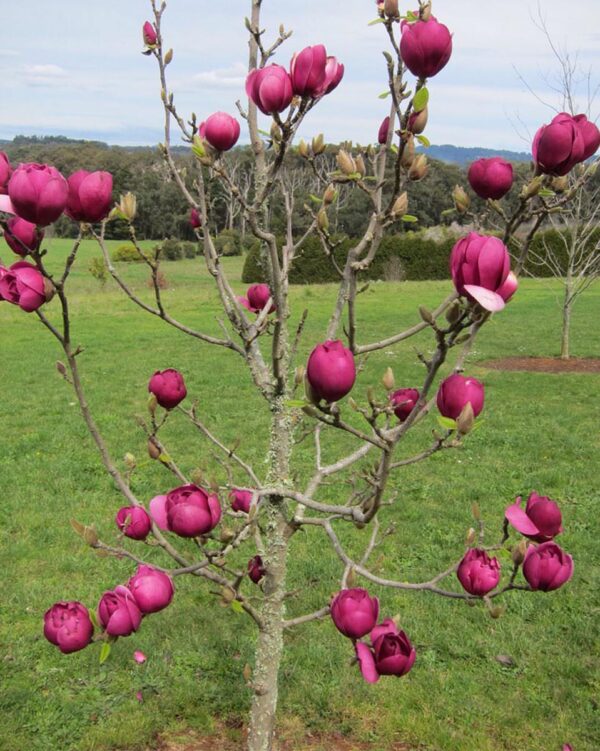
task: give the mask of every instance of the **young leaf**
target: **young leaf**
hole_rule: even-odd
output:
[[[416,139],[426,148],[429,148],[431,145],[431,143],[427,137],[421,134],[417,134],[419,135],[416,135]]]
[[[308,402],[306,400],[302,400],[298,399],[300,400],[288,400],[285,402],[285,406],[296,409],[296,408],[301,409],[306,406],[307,406]]]
[[[440,415],[437,419],[438,419],[438,424],[443,428],[449,430],[456,430],[456,421],[453,419],[445,417]]]
[[[375,19],[368,23],[368,26],[373,26],[380,23],[384,23],[385,21],[385,19],[379,17]]]
[[[99,663],[102,664],[107,660],[110,654],[111,650],[111,644],[108,642],[104,642],[101,649],[99,659]]]
[[[390,91],[388,90],[383,92],[378,96],[379,99],[383,99],[387,98],[390,94]]]
[[[237,600],[233,600],[231,603],[231,608],[235,613],[239,614],[243,614],[244,612],[242,604]]]
[[[317,203],[321,203],[323,202],[322,198],[319,197],[313,194],[310,194],[309,197],[313,202]]]
[[[413,108],[415,112],[421,112],[427,106],[429,99],[429,93],[427,87],[423,87],[418,91],[416,92],[413,98]]]
[[[401,221],[408,223],[415,223],[419,221],[417,217],[412,215],[406,214],[401,217]]]

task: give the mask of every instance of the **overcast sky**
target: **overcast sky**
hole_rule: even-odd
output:
[[[99,139],[118,144],[153,144],[161,140],[161,106],[154,59],[141,56],[141,23],[150,17],[148,0],[52,0],[2,0],[2,43],[0,47],[0,138],[11,138],[18,134],[61,134],[74,137]],[[434,14],[454,32],[454,54],[445,69],[430,81],[430,125],[426,134],[433,143],[529,150],[528,139],[538,126],[552,118],[552,109],[538,102],[518,78],[518,72],[549,104],[560,107],[560,98],[551,88],[559,68],[546,40],[534,24],[538,0],[434,0]],[[377,15],[372,0],[264,0],[264,25],[273,36],[281,21],[295,33],[275,59],[286,66],[293,52],[309,44],[322,43],[347,66],[344,82],[311,113],[302,134],[308,136],[322,131],[330,142],[350,139],[363,143],[372,142],[389,103],[377,97],[385,88],[385,69],[381,51],[386,47],[383,27],[367,25]],[[243,18],[250,0],[231,0],[227,4],[206,0],[169,0],[162,33],[176,52],[169,70],[171,86],[181,113],[196,112],[200,120],[217,109],[235,114],[235,100],[242,97],[247,46]],[[570,5],[563,0],[539,0],[552,39],[561,49],[578,54],[582,73],[592,68],[593,81],[600,80],[600,3],[596,0],[582,0]]]

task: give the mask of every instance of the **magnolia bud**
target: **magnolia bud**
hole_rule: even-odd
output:
[[[198,158],[202,158],[206,156],[206,151],[205,146],[203,141],[198,134],[194,134],[192,142],[192,151]]]
[[[322,154],[326,148],[323,135],[322,133],[312,139],[312,149],[314,154],[317,155]]]
[[[148,399],[148,410],[151,415],[155,415],[158,404],[155,394],[151,394]]]
[[[427,158],[424,154],[417,155],[408,172],[408,176],[410,180],[416,181],[420,180],[425,177],[428,171],[428,167]]]
[[[557,193],[563,193],[569,186],[569,180],[567,175],[553,178],[551,185],[552,189]]]
[[[514,546],[511,552],[511,557],[513,562],[517,567],[523,563],[527,550],[528,545],[527,540],[523,539],[515,546]]]
[[[135,218],[137,210],[137,203],[135,195],[129,192],[122,196],[121,197],[119,207],[121,212],[129,222],[132,222]]]
[[[362,155],[358,155],[355,161],[356,165],[356,169],[363,178],[366,174],[366,166],[363,158]]]
[[[414,138],[412,134],[410,134],[407,139],[405,143],[401,158],[401,164],[405,169],[409,169],[413,163],[415,159],[415,149]]]
[[[157,445],[149,438],[147,446],[148,454],[151,459],[156,460],[160,458],[161,452]]]
[[[461,307],[459,301],[455,300],[446,311],[445,316],[448,323],[453,324],[457,322],[460,317],[461,313]]]
[[[279,127],[276,122],[273,122],[270,129],[270,134],[273,141],[279,143],[282,138],[282,133]]]
[[[398,0],[384,0],[383,5],[383,10],[385,15],[389,18],[398,18],[399,14],[399,7]]]
[[[165,55],[164,58],[164,65],[166,66],[170,64],[173,58],[173,49],[169,49]]]
[[[538,194],[542,187],[544,176],[540,175],[531,180],[528,184],[524,186],[521,192],[521,198],[527,199],[532,197]]]
[[[435,322],[433,315],[425,306],[419,306],[419,313],[423,321],[431,325]]]
[[[220,541],[227,544],[233,540],[235,536],[234,532],[230,529],[223,527],[221,530],[219,537]]]
[[[335,199],[337,195],[337,191],[335,189],[333,185],[329,185],[324,192],[323,197],[323,204],[326,206],[330,205]]]
[[[395,381],[393,371],[391,367],[388,367],[386,370],[382,379],[383,386],[389,391],[393,390],[395,385]]]
[[[298,146],[298,150],[301,157],[306,158],[308,158],[309,154],[309,150],[308,146],[305,141],[301,139]]]
[[[341,148],[336,157],[336,162],[339,168],[344,174],[349,175],[356,173],[357,170],[355,160],[344,150]]]
[[[48,278],[44,278],[44,295],[46,302],[50,302],[56,293],[56,289],[54,285]]]
[[[428,119],[428,109],[426,106],[424,109],[418,112],[414,112],[409,118],[407,127],[408,131],[414,134],[419,134],[423,133],[427,125]]]
[[[325,209],[326,208],[322,208],[318,213],[317,218],[318,228],[325,232],[329,229],[329,221],[327,213]]]
[[[470,402],[467,402],[459,415],[456,419],[457,430],[464,435],[468,434],[473,428],[475,417],[473,408]]]
[[[454,201],[454,205],[456,210],[459,214],[463,214],[467,212],[470,206],[470,199],[468,195],[464,189],[460,186],[456,185],[452,192],[452,197]]]
[[[66,367],[63,362],[59,361],[56,361],[56,366],[57,370],[61,376],[66,377],[67,373],[67,371]]]
[[[303,381],[304,380],[305,372],[305,367],[303,366],[298,366],[295,371],[295,376],[294,383],[295,387],[299,386]]]
[[[425,5],[421,7],[420,14],[420,19],[426,22],[431,18],[432,10],[432,5],[430,1]]]
[[[477,534],[475,529],[471,527],[467,532],[465,539],[465,541],[466,545],[470,546],[471,545],[475,542],[476,538],[476,534]]]
[[[308,401],[312,404],[316,405],[319,403],[320,399],[313,389],[305,373],[304,381],[305,393]],[[304,412],[310,416],[315,412],[308,411],[305,407]]]
[[[392,212],[391,212],[393,216],[402,216],[406,214],[408,209],[408,197],[406,191],[401,194],[397,198],[392,207]]]

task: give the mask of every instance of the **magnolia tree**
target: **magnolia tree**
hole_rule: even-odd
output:
[[[136,631],[146,618],[172,604],[177,576],[192,575],[207,582],[223,603],[253,620],[257,633],[254,665],[243,672],[253,696],[247,743],[249,751],[273,750],[279,669],[286,631],[330,616],[367,683],[409,673],[418,658],[410,638],[370,591],[411,590],[487,607],[493,618],[503,613],[499,600],[506,591],[545,592],[559,588],[572,577],[573,560],[554,540],[562,530],[561,512],[556,502],[535,492],[508,505],[495,539],[489,540],[480,513],[453,565],[420,582],[380,577],[369,568],[370,558],[389,531],[378,524],[381,508],[401,519],[402,508],[390,490],[403,468],[463,444],[484,408],[484,385],[463,372],[471,345],[492,314],[500,313],[517,289],[517,279],[535,232],[549,215],[559,214],[584,187],[589,171],[584,167],[560,195],[551,186],[597,150],[600,132],[584,118],[562,114],[539,129],[534,142],[532,176],[520,189],[518,206],[511,214],[500,201],[513,187],[512,167],[500,159],[478,161],[468,174],[473,191],[487,200],[487,211],[476,218],[482,228],[489,215],[504,222],[501,237],[472,232],[457,243],[449,258],[453,289],[434,311],[421,307],[415,325],[379,341],[362,341],[358,332],[360,275],[373,262],[385,232],[416,219],[408,213],[411,183],[427,177],[427,156],[415,150],[415,141],[427,146],[428,81],[450,62],[453,42],[449,29],[432,15],[430,2],[402,15],[395,0],[378,4],[376,21],[390,47],[384,54],[391,109],[368,148],[346,146],[337,150],[337,169],[325,169],[323,135],[293,147],[297,130],[323,98],[332,95],[343,80],[344,66],[318,43],[293,54],[289,66],[273,62],[292,33],[280,27],[278,36],[267,43],[260,19],[262,0],[253,0],[246,24],[249,34],[248,103],[197,120],[180,115],[166,79],[173,55],[161,33],[165,5],[152,0],[153,19],[142,26],[146,53],[158,66],[166,124],[161,153],[190,207],[190,217],[226,316],[219,337],[193,328],[170,313],[161,296],[158,252],[146,253],[136,241],[134,196],[129,193],[113,204],[111,174],[79,171],[66,179],[50,165],[0,163],[1,206],[5,241],[22,259],[0,268],[0,297],[28,313],[34,312],[65,352],[58,371],[72,385],[84,419],[107,470],[125,501],[114,517],[120,535],[116,544],[100,540],[94,526],[72,525],[92,548],[136,563],[128,582],[102,594],[94,610],[75,601],[52,604],[44,616],[44,636],[66,654],[99,642],[103,661],[113,641]],[[269,447],[263,472],[253,467],[237,446],[228,446],[205,424],[195,404],[186,406],[185,376],[172,367],[157,370],[149,379],[149,416],[139,423],[147,435],[149,455],[164,466],[171,489],[150,499],[137,497],[130,484],[133,457],[121,472],[99,431],[84,394],[79,367],[81,348],[72,340],[68,282],[83,236],[97,240],[111,274],[132,303],[207,346],[224,348],[243,361],[270,417]],[[339,291],[321,342],[307,342],[312,351],[305,365],[296,361],[307,313],[292,327],[288,279],[290,266],[312,232],[339,273]],[[221,183],[238,204],[249,229],[260,242],[268,283],[252,286],[242,298],[236,293],[209,232],[210,184]],[[286,616],[288,552],[295,533],[309,526],[318,529],[339,560],[338,593],[315,612],[292,618]],[[228,484],[209,487],[177,463],[175,448],[163,444],[160,431],[168,418],[188,421],[223,454],[228,470]],[[396,384],[389,368],[382,384],[355,383],[364,358],[425,331],[432,335],[432,355],[421,357],[424,375],[420,384]],[[105,224],[116,216],[128,223],[132,242],[152,275],[154,301],[147,302],[135,293],[112,264],[104,238]],[[341,186],[365,192],[372,206],[362,236],[341,264],[327,223]],[[79,234],[60,274],[51,275],[45,267],[44,230],[64,213],[80,224]],[[283,176],[288,155],[296,147],[322,186],[316,206],[297,206]],[[225,155],[238,142],[242,123],[247,126],[255,162],[251,190],[236,185]],[[314,471],[302,485],[293,479],[291,463],[295,445],[308,435],[314,442]],[[197,168],[192,182],[176,165],[170,147],[172,126],[191,147]],[[285,208],[288,227],[282,242],[268,228],[269,205],[278,200]],[[355,441],[354,449],[329,464],[322,457],[338,431]],[[412,430],[422,433],[423,449],[413,456],[400,453],[403,439]],[[362,555],[350,555],[344,526],[365,538]],[[299,236],[294,227],[298,212],[310,213],[310,228]],[[512,552],[512,565],[503,571],[495,552],[506,547]],[[439,426],[432,440],[427,414],[437,409]],[[456,191],[456,210],[467,211],[468,196]],[[507,243],[519,244],[512,272]],[[335,503],[326,493],[333,482],[340,486]]]

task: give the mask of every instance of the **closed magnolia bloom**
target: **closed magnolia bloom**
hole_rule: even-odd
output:
[[[452,53],[452,37],[447,27],[439,22],[432,16],[428,21],[403,22],[400,43],[400,52],[403,61],[412,74],[420,78],[426,78],[434,76],[442,70],[448,62]]]
[[[71,175],[67,180],[69,189],[68,199],[65,213],[75,221],[92,223],[97,222],[107,217],[111,210],[112,204],[112,197],[113,179],[111,174],[103,171],[89,172],[85,170],[80,170]]]
[[[200,126],[199,131],[200,137],[208,142],[212,147],[221,152],[229,150],[236,144],[240,134],[240,124],[235,118],[228,114],[223,112],[217,112],[208,117]]]
[[[525,508],[521,508],[522,498],[517,496],[515,503],[507,507],[505,511],[505,516],[508,521],[516,530],[530,539],[539,542],[545,542],[551,540],[563,531],[562,524],[562,515],[557,503],[549,498],[537,494],[534,490],[528,497]]]
[[[414,134],[420,134],[424,132],[428,121],[428,109],[426,108],[418,112],[413,112],[409,117],[407,125],[407,130]]]
[[[500,579],[501,569],[500,564],[496,558],[490,558],[485,550],[477,549],[471,549],[466,554],[461,561],[457,570],[457,576],[462,586],[468,593],[478,596],[484,596],[496,587]]]
[[[409,672],[414,664],[416,657],[416,653],[408,637],[404,631],[399,630],[393,620],[387,618],[383,623],[375,627],[371,633],[372,648],[361,642],[356,643],[356,655],[363,678],[370,683],[376,683],[382,675],[393,675],[400,677]]]
[[[324,78],[317,92],[318,97],[324,96],[332,92],[338,86],[342,79],[344,74],[344,65],[340,63],[335,56],[327,56],[326,61]]]
[[[552,591],[557,589],[571,579],[573,572],[573,558],[566,553],[553,541],[549,541],[536,546],[530,546],[527,550],[523,564],[523,575],[533,590]]]
[[[484,199],[488,199],[499,200],[510,191],[513,183],[513,168],[511,164],[505,160],[499,157],[477,159],[473,162],[468,171],[468,179],[471,186],[475,193],[480,197]]]
[[[573,117],[565,113],[560,113],[547,125],[543,125],[537,132],[534,138],[532,149],[533,158],[540,173],[564,177],[573,167],[584,159],[585,147],[585,141],[580,127]]]
[[[264,114],[270,115],[283,112],[290,104],[293,97],[292,82],[287,70],[279,65],[273,64],[260,69],[252,70],[248,75],[246,81],[246,92],[248,96]]]
[[[262,311],[272,297],[271,291],[268,285],[264,284],[256,284],[249,287],[247,291],[247,298],[252,310],[257,313]],[[272,301],[268,312],[271,313],[275,311],[276,307]]]
[[[437,406],[442,415],[451,419],[457,419],[466,405],[470,402],[475,418],[481,413],[484,405],[484,387],[477,379],[457,374],[453,374],[444,380],[440,386],[437,395]]]
[[[200,213],[196,208],[192,208],[190,212],[190,216],[189,218],[190,224],[193,229],[197,229],[202,227],[202,219]]]
[[[168,526],[169,530],[183,537],[194,537],[207,534],[219,523],[221,516],[221,508],[217,495],[208,493],[203,489],[193,484],[189,484],[176,488],[168,493],[165,505]]]
[[[147,20],[142,27],[143,41],[148,46],[153,46],[157,44],[157,34],[155,29],[152,24]]]
[[[101,598],[97,610],[98,620],[110,636],[126,636],[138,630],[142,619],[142,614],[133,594],[127,587],[120,585],[113,590],[105,592]]]
[[[82,603],[76,601],[55,603],[44,615],[44,635],[47,640],[58,647],[60,651],[66,654],[81,650],[91,642],[94,629],[88,610]]]
[[[150,393],[154,394],[159,405],[168,410],[175,408],[187,395],[187,391],[183,377],[181,373],[175,369],[167,369],[163,371],[156,371],[149,381],[148,390]]]
[[[44,235],[43,231],[37,229],[37,225],[19,217],[11,217],[8,221],[4,233],[4,239],[11,249],[20,256],[25,256],[29,253],[37,251],[39,247]]]
[[[327,340],[314,348],[308,360],[306,374],[307,378],[315,396],[328,402],[336,402],[350,392],[356,379],[356,371],[354,358],[350,350],[344,347],[340,340]]]
[[[249,511],[253,496],[252,491],[242,490],[234,488],[231,491],[229,495],[231,502],[231,507],[233,511],[246,513],[246,515]]]
[[[390,122],[390,118],[388,115],[382,122],[379,128],[378,135],[378,143],[382,145],[387,143]]]
[[[330,608],[331,617],[337,629],[345,636],[352,639],[358,639],[366,635],[375,627],[379,613],[379,603],[378,598],[370,596],[367,590],[360,588],[342,590],[336,594],[331,603]]]
[[[145,540],[151,529],[151,519],[145,509],[139,506],[131,506],[129,507],[122,507],[116,514],[115,521],[118,527],[124,535],[132,539],[139,540]]]
[[[8,193],[16,214],[22,218],[41,226],[46,226],[57,220],[63,212],[66,206],[69,192],[67,182],[60,172],[51,166],[42,164],[30,163],[20,165],[12,174],[8,184]]]
[[[291,61],[290,70],[293,94],[315,98],[319,96],[325,81],[326,74],[327,56],[325,45],[316,45],[304,48],[301,52],[295,53]]]
[[[248,561],[247,569],[249,577],[253,583],[258,584],[266,573],[266,569],[263,563],[262,557],[259,555],[257,555]]]
[[[455,244],[450,255],[450,268],[452,279],[458,294],[475,301],[488,311],[498,311],[504,308],[505,302],[499,292],[510,274],[510,258],[507,248],[499,238],[481,235],[475,232],[471,232]]]
[[[45,279],[36,267],[26,261],[19,261],[8,268],[0,267],[0,299],[19,306],[24,312],[32,312],[36,310],[47,301]]]
[[[506,304],[514,295],[518,288],[518,279],[516,275],[511,271],[504,282],[497,290],[497,292]]]
[[[584,114],[579,114],[574,117],[574,120],[579,130],[584,142],[584,151],[582,159],[584,161],[594,155],[600,146],[600,131],[594,123],[588,120]]]
[[[394,412],[400,421],[404,422],[410,414],[415,406],[420,396],[419,390],[412,388],[404,388],[396,391],[390,395],[390,399],[394,408]]]
[[[173,599],[175,589],[170,575],[144,564],[138,566],[136,573],[129,581],[127,587],[133,595],[140,610],[143,615],[157,612],[167,607]]]
[[[9,159],[5,152],[0,151],[0,194],[6,194],[8,182],[12,173],[12,168]]]

